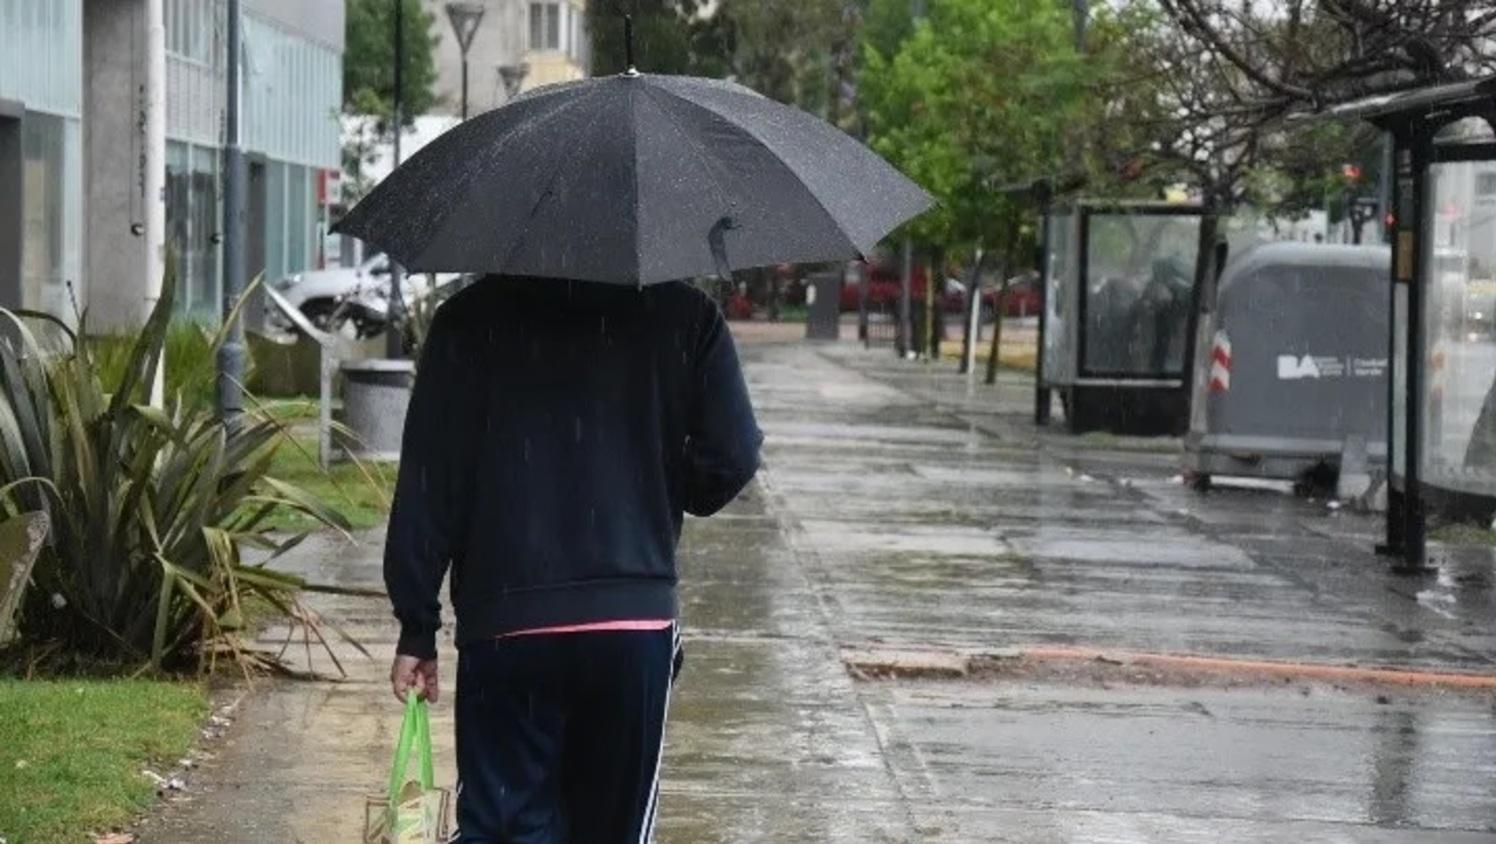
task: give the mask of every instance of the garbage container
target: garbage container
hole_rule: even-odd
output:
[[[344,450],[351,455],[363,459],[389,461],[398,460],[405,418],[415,375],[414,361],[395,359],[374,359],[344,362],[341,367],[343,390],[343,423],[349,430],[342,435]]]
[[[1228,264],[1213,292],[1205,289],[1201,341],[1209,345],[1195,352],[1193,419],[1185,443],[1185,466],[1202,483],[1214,474],[1295,480],[1321,466],[1336,467],[1348,442],[1365,441],[1370,462],[1386,464],[1386,442],[1390,256],[1387,247],[1276,243],[1258,246]]]
[[[806,302],[808,311],[805,337],[810,340],[838,340],[840,336],[840,309],[843,275],[841,271],[814,273],[806,278]]]

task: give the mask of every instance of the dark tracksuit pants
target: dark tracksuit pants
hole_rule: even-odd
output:
[[[468,644],[460,647],[455,710],[459,775],[456,842],[469,844],[634,844],[651,840],[657,808],[659,771],[670,690],[680,659],[678,632],[675,627],[657,631],[617,631],[522,635]]]

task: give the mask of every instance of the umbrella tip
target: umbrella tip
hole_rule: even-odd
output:
[[[640,75],[636,67],[634,47],[634,28],[632,14],[623,15],[626,67],[623,76],[636,77]]]

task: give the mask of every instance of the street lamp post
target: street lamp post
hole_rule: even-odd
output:
[[[394,65],[392,170],[399,167],[401,160],[401,136],[403,132],[403,120],[404,0],[394,0]],[[403,269],[396,261],[390,260],[386,337],[386,355],[395,360],[404,356],[403,332],[404,328]]]
[[[479,25],[486,11],[483,4],[475,2],[447,2],[445,9],[458,43],[461,55],[461,116],[464,121],[469,117],[469,74],[468,53]]]
[[[510,64],[500,65],[496,68],[505,93],[506,101],[512,99],[518,95],[529,70],[528,63]]]
[[[245,291],[246,225],[245,185],[246,179],[245,161],[241,142],[242,102],[242,0],[227,0],[227,28],[225,138],[223,153],[223,270],[222,315],[227,327],[227,338],[218,351],[218,404],[221,415],[230,425],[238,425],[243,407],[243,386],[246,352],[242,313],[235,315]]]

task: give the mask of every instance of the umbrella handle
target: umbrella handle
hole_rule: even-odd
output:
[[[708,234],[709,247],[716,265],[718,274],[724,281],[732,278],[732,272],[726,254],[726,250],[724,232],[737,227],[735,222],[730,216],[723,216],[713,225]]]

